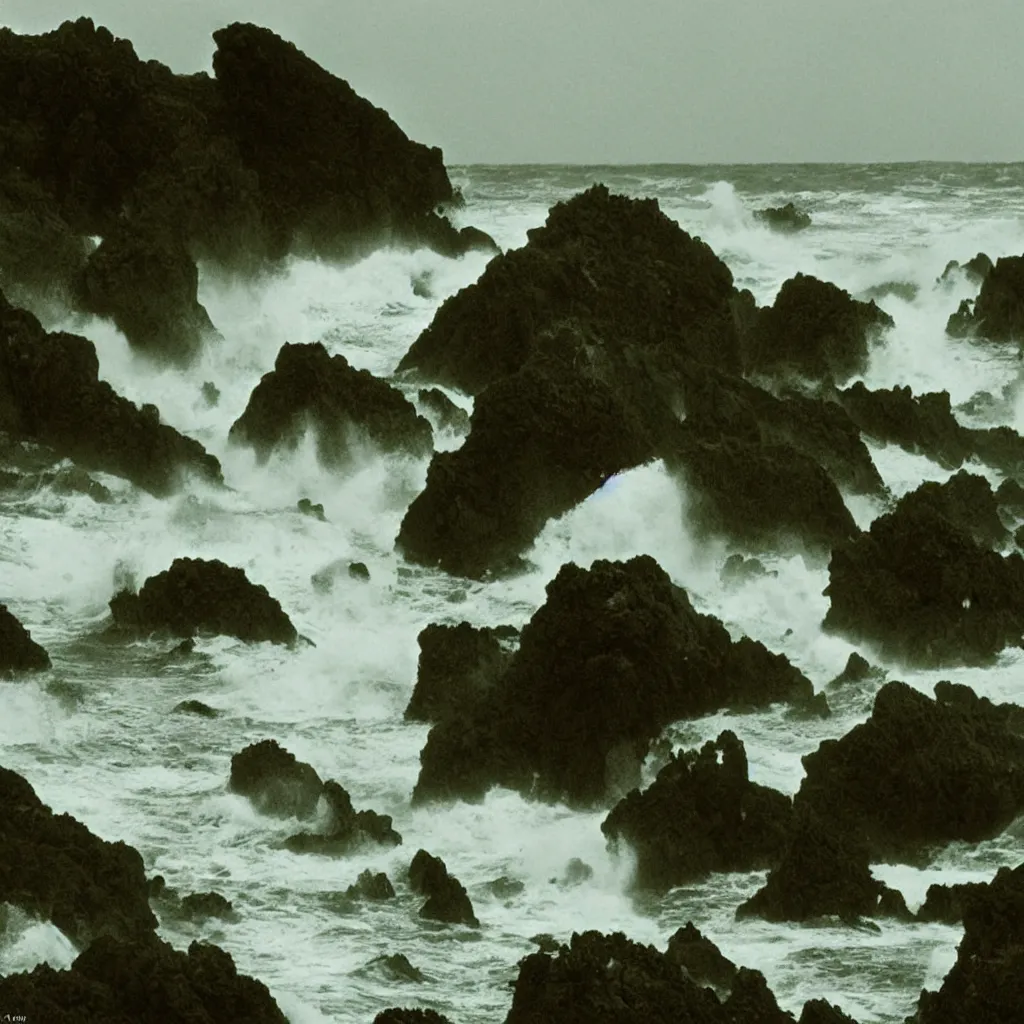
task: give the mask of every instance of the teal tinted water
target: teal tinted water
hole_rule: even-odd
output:
[[[806,998],[827,996],[862,1021],[903,1021],[924,985],[937,985],[954,957],[958,929],[884,924],[879,933],[734,922],[734,907],[760,884],[761,876],[720,876],[653,901],[629,893],[630,863],[605,851],[598,815],[580,815],[496,791],[481,805],[415,811],[408,805],[426,729],[401,720],[415,677],[418,630],[429,621],[524,622],[543,600],[544,587],[562,563],[651,552],[704,610],[790,656],[820,687],[843,666],[851,646],[820,631],[827,573],[796,558],[771,560],[779,575],[727,591],[717,581],[725,547],[696,541],[686,525],[687,497],[657,464],[635,470],[546,528],[530,555],[534,569],[511,582],[470,584],[401,563],[391,549],[403,512],[425,479],[426,461],[379,457],[372,451],[344,478],[324,474],[308,446],[264,466],[226,444],[227,431],[284,341],[318,340],[374,373],[388,374],[445,297],[479,277],[484,258],[384,251],[348,268],[296,261],[281,277],[251,288],[202,276],[201,297],[226,340],[190,371],[159,370],[135,359],[112,326],[88,319],[67,323],[97,342],[102,375],[132,399],[158,403],[165,420],[203,440],[224,462],[230,492],[196,489],[160,502],[106,477],[117,498],[109,507],[47,493],[0,501],[0,595],[50,650],[56,668],[43,679],[0,685],[0,762],[21,771],[56,810],[72,813],[101,835],[137,845],[149,869],[183,891],[219,890],[236,904],[238,924],[166,925],[162,933],[179,946],[201,935],[231,950],[241,968],[265,980],[294,1021],[366,1022],[387,1004],[433,1005],[461,1024],[501,1021],[509,1003],[508,983],[536,933],[619,928],[638,940],[660,943],[691,918],[735,960],[764,970],[784,1007],[796,1010]],[[891,283],[914,286],[879,299],[898,322],[865,375],[869,385],[949,389],[956,403],[983,389],[996,393],[1020,379],[1017,358],[946,340],[945,318],[971,290],[967,283],[935,284],[947,260],[1024,253],[1024,166],[889,165],[870,167],[473,167],[452,171],[468,202],[458,217],[492,232],[503,246],[521,245],[552,204],[599,179],[617,191],[655,197],[684,228],[706,239],[761,302],[770,302],[782,281],[801,270],[860,293]],[[166,659],[167,643],[113,648],[98,640],[117,571],[142,579],[184,554],[223,558],[268,587],[316,647],[292,652],[219,640],[199,641],[200,659],[182,663]],[[396,850],[334,860],[294,856],[279,845],[295,824],[266,820],[224,790],[232,752],[270,736],[351,790],[355,804],[391,814],[406,843]],[[777,712],[710,718],[668,730],[676,745],[695,745],[729,726],[746,742],[754,779],[793,792],[800,785],[802,756],[868,716],[874,691],[870,686],[835,701],[833,718],[796,727]],[[479,932],[430,926],[416,917],[418,902],[401,884],[408,861],[420,845],[443,857],[468,888],[483,926]],[[1021,831],[988,843],[945,851],[926,869],[878,867],[878,874],[919,903],[930,881],[980,879],[1021,858]],[[0,951],[0,970],[68,961],[74,953],[52,929],[15,920]],[[882,475],[897,494],[949,474],[927,460],[882,447],[873,452]],[[992,699],[1021,700],[1021,657],[1011,652],[990,670],[952,673]],[[368,866],[389,872],[400,892],[393,904],[351,909],[336,897]],[[792,199],[811,212],[813,227],[792,237],[773,234],[754,220],[753,210]],[[338,559],[366,561],[372,574],[368,585],[343,577],[329,596],[313,591],[310,574]],[[363,969],[375,956],[402,951],[428,978],[404,987]],[[178,700],[200,699],[224,711],[216,721],[199,721],[170,713]],[[573,888],[557,882],[571,856],[593,865],[593,878]],[[504,874],[525,882],[522,895],[498,900],[486,884]],[[328,523],[312,521],[293,510],[302,495],[324,504]],[[1024,415],[1010,394],[996,420],[1024,428]],[[222,402],[210,409],[199,396],[204,380],[218,385]],[[879,507],[850,500],[857,521],[867,526]],[[907,680],[927,692],[942,673],[912,673]],[[430,298],[413,291],[413,280],[430,282]]]

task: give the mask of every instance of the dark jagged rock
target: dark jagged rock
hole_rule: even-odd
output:
[[[297,640],[297,632],[278,602],[270,596],[265,587],[251,583],[242,569],[231,567],[217,560],[177,558],[169,569],[147,579],[137,595],[122,590],[109,602],[116,627],[135,632],[166,630],[177,636],[193,636],[201,632],[232,636],[247,642],[267,641],[287,645]]]
[[[375,958],[366,967],[380,972],[390,981],[422,983],[426,980],[426,976],[408,960],[404,954],[399,953]]]
[[[773,230],[785,233],[792,233],[807,229],[811,226],[812,222],[810,215],[790,202],[780,207],[768,207],[754,211],[754,218]]]
[[[813,690],[809,681],[785,658],[746,638],[734,644],[719,620],[695,613],[687,596],[648,555],[625,562],[596,561],[588,571],[567,563],[547,588],[547,600],[523,630],[519,649],[495,689],[473,712],[435,725],[423,751],[414,801],[451,798],[480,799],[492,785],[502,785],[535,796],[588,806],[615,799],[639,784],[639,767],[651,743],[670,722],[727,707],[744,708],[809,697]]]
[[[85,338],[65,333],[47,334],[32,314],[12,307],[0,294],[0,429],[15,437],[41,442],[85,467],[122,476],[160,497],[174,490],[181,476],[189,471],[211,481],[222,482],[219,464],[199,443],[160,423],[157,409],[149,405],[141,410],[99,379],[99,367],[94,345]]]
[[[515,984],[513,999],[505,1024],[626,1024],[685,1021],[691,1024],[725,1024],[729,1021],[715,993],[692,982],[675,962],[652,947],[633,942],[620,933],[606,936],[593,931],[573,935],[568,945],[561,948],[555,957],[537,951],[522,959]],[[737,1024],[756,1024],[751,1020],[735,1018]]]
[[[957,960],[937,993],[923,992],[913,1024],[1004,1024],[1019,1020],[1024,1000],[1024,864],[1014,869],[1002,868],[991,883],[967,896],[964,903],[964,936],[958,948]]]
[[[206,718],[218,718],[221,712],[200,701],[194,700],[187,700],[176,705],[173,710],[178,713],[191,714]]]
[[[30,784],[18,774],[0,766],[0,903],[11,903],[53,924],[82,949],[104,934],[133,942],[153,932],[157,922],[149,907],[143,860],[136,850],[122,843],[109,843],[97,837],[70,815],[56,815],[40,801]],[[9,991],[0,996],[1,1006],[28,1007],[29,1003],[14,999]],[[35,1019],[54,1019],[40,1012]]]
[[[6,605],[0,603],[0,677],[9,674],[27,672],[42,671],[52,667],[49,656],[43,647],[31,639],[30,633],[8,609]]]
[[[893,319],[873,302],[863,303],[854,299],[843,289],[808,275],[798,274],[784,283],[772,306],[761,310],[744,343],[744,362],[746,372],[776,376],[792,375],[820,382],[845,383],[850,377],[866,371],[871,343],[881,332],[894,326]]]
[[[1009,541],[1009,533],[1000,519],[997,498],[986,478],[961,470],[941,484],[926,480],[917,489],[901,498],[896,507],[896,513],[929,510],[941,516],[968,534],[981,547],[1000,548]]]
[[[889,280],[867,288],[859,294],[863,301],[874,301],[883,300],[888,297],[895,297],[905,302],[910,303],[915,301],[920,292],[920,286],[914,282],[901,280]]]
[[[438,387],[418,390],[418,398],[421,405],[435,416],[443,429],[448,429],[458,433],[467,433],[470,428],[470,415],[464,410],[458,406],[442,391]]]
[[[971,306],[963,304],[947,325],[947,333],[954,337],[971,336],[994,342],[1024,343],[1024,255],[999,258],[984,278],[978,298]]]
[[[990,257],[980,252],[971,259],[962,265],[954,259],[948,262],[937,282],[943,284],[952,282],[956,275],[961,274],[967,281],[977,284],[981,284],[992,269],[994,265]]]
[[[525,884],[521,881],[517,879],[512,879],[506,876],[503,876],[488,883],[488,889],[497,897],[501,899],[510,899],[523,893],[525,889]]]
[[[523,368],[542,345],[544,333],[570,315],[593,331],[605,344],[653,352],[669,345],[687,360],[733,371],[739,369],[739,352],[733,305],[736,295],[730,270],[705,243],[688,235],[651,200],[636,200],[610,194],[606,187],[597,185],[551,208],[545,226],[531,230],[527,246],[492,259],[478,282],[447,300],[398,366],[472,395]]]
[[[503,630],[473,627],[467,621],[456,625],[430,624],[421,631],[418,637],[420,651],[416,685],[405,713],[406,720],[436,722],[468,711],[486,697],[508,666],[511,656],[502,646]]]
[[[363,562],[351,562],[348,567],[348,574],[350,578],[362,581],[369,581],[370,577],[370,573],[368,567]]]
[[[739,585],[750,581],[768,576],[777,576],[777,573],[768,571],[761,560],[756,558],[745,558],[742,554],[734,553],[727,558],[720,571],[720,577],[723,584],[728,585]]]
[[[886,657],[921,666],[989,663],[1006,646],[1020,645],[1024,626],[1024,560],[1017,552],[1004,557],[978,544],[967,530],[947,517],[949,494],[926,484],[919,493],[905,496],[893,511],[877,518],[868,531],[834,548],[829,568],[829,607],[823,627],[857,642],[868,642],[879,648]]]
[[[371,844],[393,846],[402,844],[402,837],[392,827],[392,817],[371,811],[355,811],[348,792],[336,781],[328,781],[323,788],[323,795],[327,803],[328,817],[324,830],[316,833],[304,832],[289,837],[285,844],[287,849],[296,853],[315,853],[334,856],[343,856]]]
[[[315,504],[308,498],[301,498],[297,503],[297,510],[302,514],[322,522],[327,522],[323,505],[319,503]]]
[[[797,809],[808,804],[823,818],[844,823],[855,830],[876,857],[915,858],[927,845],[957,840],[975,843],[999,834],[1024,808],[1024,738],[1011,730],[1010,710],[976,699],[965,701],[957,691],[937,687],[938,699],[932,700],[902,682],[889,682],[877,693],[871,717],[838,740],[825,740],[815,752],[804,757],[805,776],[796,800]]]
[[[557,953],[561,945],[550,933],[541,933],[531,937],[530,941],[536,945],[541,953],[546,953],[550,954]]]
[[[276,449],[293,449],[309,429],[314,433],[319,460],[327,467],[341,467],[351,461],[362,437],[385,451],[405,450],[422,456],[432,451],[432,433],[429,423],[417,414],[412,404],[397,390],[364,370],[355,370],[341,354],[330,356],[320,342],[312,344],[285,344],[279,352],[273,370],[263,377],[252,393],[244,413],[230,428],[231,441],[252,447],[263,461]]]
[[[373,1024],[453,1024],[448,1018],[432,1010],[426,1009],[413,1009],[394,1008],[383,1011],[374,1018]]]
[[[933,884],[928,887],[926,898],[915,917],[921,922],[939,922],[951,925],[962,924],[965,906],[974,895],[982,894],[988,888],[987,883],[963,883],[950,885]]]
[[[885,671],[873,666],[857,652],[852,652],[849,656],[846,664],[842,672],[828,683],[829,688],[838,688],[871,680],[883,680],[885,676]]]
[[[490,384],[476,399],[470,434],[459,450],[436,453],[429,467],[425,489],[412,502],[402,522],[396,546],[408,560],[475,578],[513,566],[550,519],[568,511],[617,473],[653,459],[656,447],[634,404],[622,398],[623,388],[587,363],[590,344],[574,325],[562,325],[545,359],[535,358],[522,368]]]
[[[745,748],[732,731],[726,731],[700,749],[674,756],[646,791],[634,790],[616,805],[602,824],[602,830],[614,847],[623,841],[637,853],[636,885],[664,889],[700,880],[712,872],[760,870],[772,866],[780,857],[791,824],[792,808],[790,797],[749,781]]]
[[[855,1020],[847,1015],[837,1006],[831,1004],[824,1000],[819,999],[808,1001],[804,1006],[798,1024],[858,1024]]]
[[[694,983],[701,986],[709,985],[720,992],[728,992],[736,981],[737,965],[723,955],[716,945],[704,936],[690,921],[685,926],[679,929],[669,938],[666,956],[683,969]]]
[[[395,890],[387,875],[382,872],[374,874],[371,870],[367,869],[360,874],[356,883],[350,885],[346,891],[346,895],[352,898],[364,899],[377,901],[395,898]]]
[[[420,917],[452,924],[464,924],[474,928],[479,927],[479,922],[475,915],[471,901],[463,885],[455,878],[449,874],[444,861],[420,849],[414,857],[409,870],[409,884],[413,890],[427,897],[427,901],[419,911]]]
[[[251,745],[232,757],[228,790],[246,797],[263,813],[282,816],[310,817],[316,810],[324,785],[312,766],[298,760],[274,740],[264,740]]]
[[[849,921],[878,915],[893,905],[898,908],[902,899],[873,877],[869,865],[869,850],[848,829],[834,820],[821,817],[798,802],[796,819],[780,861],[768,875],[765,885],[737,909],[737,918],[756,916],[771,921],[804,921],[815,918],[835,915]],[[909,911],[899,915],[909,918]]]
[[[826,719],[830,717],[832,712],[827,696],[823,691],[803,700],[795,702],[786,712],[787,719],[799,720]]]
[[[123,942],[107,936],[99,939],[77,958],[69,971],[56,971],[44,963],[29,972],[0,978],[0,1005],[13,1007],[28,1020],[67,1024],[85,1019],[114,1022],[131,1021],[135,1024],[217,1024],[230,1020],[245,1024],[288,1024],[286,1019],[263,983],[238,973],[231,955],[216,946],[192,942],[187,953],[179,952],[154,936],[143,941]]]
[[[759,1024],[794,1024],[793,1017],[779,1008],[774,995],[770,990],[762,973],[741,966],[738,971],[729,996],[724,1005],[726,1019],[739,1022],[749,1022]]]
[[[79,302],[85,311],[111,318],[133,348],[157,360],[179,366],[188,366],[198,358],[204,343],[219,337],[205,309],[198,301],[198,270],[183,243],[160,232],[139,230],[120,224],[91,255],[82,275]]]
[[[204,920],[210,918],[216,918],[228,921],[235,921],[238,916],[234,910],[231,902],[221,895],[215,892],[204,892],[206,893],[191,894],[183,898],[180,905],[180,913],[189,920]]]

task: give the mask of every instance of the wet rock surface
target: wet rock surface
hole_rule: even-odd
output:
[[[810,697],[813,686],[787,659],[746,638],[734,643],[718,619],[694,612],[688,597],[648,555],[625,562],[596,561],[588,571],[569,563],[547,587],[547,600],[522,631],[519,649],[490,697],[469,714],[435,724],[423,752],[414,801],[457,798],[480,799],[492,785],[502,785],[535,796],[589,806],[616,798],[639,784],[639,766],[652,740],[672,721],[726,707],[747,708]]]
[[[131,942],[151,934],[157,925],[149,906],[146,880],[141,856],[131,846],[103,841],[70,815],[56,814],[38,798],[32,786],[19,774],[0,766],[0,903],[10,903],[51,922],[82,949],[103,935]],[[4,1000],[0,1005],[28,1005]]]
[[[322,830],[317,832],[304,832],[293,835],[286,840],[285,847],[294,853],[311,853],[334,856],[344,856],[370,845],[394,846],[402,844],[402,836],[392,828],[392,818],[369,810],[355,811],[348,793],[338,782],[331,780],[324,784],[322,793],[327,805],[327,819]]]
[[[229,1020],[255,1024],[286,1024],[287,1019],[262,983],[238,973],[231,955],[214,945],[192,943],[187,953],[177,951],[154,936],[129,943],[105,935],[77,958],[69,971],[56,971],[44,963],[29,973],[14,974],[0,979],[0,1004],[14,1007],[29,1020],[39,1020],[61,1024],[82,1020],[85,1010],[90,1019],[115,1022],[130,1021],[140,1024],[217,1024]]]
[[[279,644],[291,644],[298,638],[296,630],[276,599],[270,596],[265,587],[250,582],[242,569],[229,566],[218,560],[177,558],[169,569],[149,578],[137,594],[122,589],[110,602],[115,628],[133,633],[144,633],[165,630],[174,635],[188,637],[203,633],[232,636],[247,642],[267,641]]]
[[[449,873],[444,861],[420,848],[411,862],[408,876],[410,887],[416,892],[427,897],[426,903],[420,908],[419,915],[424,918],[451,924],[462,924],[475,928],[480,927],[472,905],[464,886]]]
[[[780,859],[792,821],[792,803],[788,796],[749,781],[745,748],[733,732],[726,731],[700,749],[678,753],[659,773],[653,785],[642,792],[634,790],[616,805],[600,827],[613,846],[626,842],[637,856],[635,881],[638,886],[665,889],[695,881],[715,871],[754,871],[770,867]]]
[[[314,813],[325,786],[312,766],[298,760],[274,740],[264,740],[247,747],[232,757],[228,790],[246,797],[263,813],[279,816],[311,817]]]
[[[754,218],[773,230],[785,233],[791,233],[808,229],[812,224],[812,220],[809,214],[797,207],[791,201],[780,207],[768,207],[754,211]]]
[[[293,450],[309,428],[315,439],[319,459],[326,467],[339,468],[351,463],[358,453],[360,444],[368,442],[384,451],[403,451],[423,455],[433,450],[430,424],[416,413],[414,406],[397,390],[364,370],[355,370],[341,354],[330,356],[322,344],[285,344],[276,357],[274,370],[264,376],[255,388],[241,417],[231,426],[231,441],[252,447],[264,462],[275,449]]]
[[[384,872],[375,873],[368,869],[360,874],[356,882],[348,887],[345,894],[352,898],[371,900],[383,900],[395,898],[395,890],[388,876]]]
[[[1024,255],[999,258],[983,279],[979,295],[973,304],[963,304],[947,325],[947,333],[954,337],[976,337],[987,341],[1019,344],[1024,343]]]
[[[45,649],[33,640],[30,633],[9,610],[6,605],[0,603],[0,678],[9,675],[47,670],[51,665],[50,659]]]
[[[690,921],[685,926],[677,930],[668,940],[666,956],[682,968],[694,983],[701,986],[709,985],[720,993],[729,991],[736,979],[738,966],[722,954],[718,947],[700,932]]]
[[[219,463],[196,441],[161,423],[155,406],[138,407],[115,392],[107,382],[99,380],[99,363],[93,343],[74,334],[45,332],[33,314],[12,307],[0,293],[0,429],[18,438],[42,442],[84,467],[125,477],[140,487],[162,497],[176,489],[183,474],[190,473],[218,484],[222,480]]]

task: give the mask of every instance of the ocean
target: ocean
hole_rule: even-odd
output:
[[[23,774],[54,811],[70,813],[106,840],[125,840],[181,893],[215,890],[233,902],[238,922],[163,923],[160,934],[180,949],[200,937],[228,949],[240,969],[263,980],[293,1023],[368,1024],[387,1005],[434,1007],[458,1024],[492,1024],[507,1013],[518,960],[534,949],[533,936],[596,929],[659,945],[690,919],[733,960],[762,970],[783,1008],[798,1012],[805,999],[825,997],[861,1022],[900,1022],[951,967],[962,929],[937,924],[783,925],[734,920],[735,907],[762,885],[764,873],[721,875],[657,898],[632,893],[630,860],[606,850],[599,815],[539,804],[497,789],[481,805],[409,806],[428,726],[402,721],[416,677],[417,633],[430,622],[523,625],[544,600],[544,589],[562,564],[650,553],[698,607],[788,657],[821,689],[842,670],[853,646],[822,631],[828,570],[795,557],[765,556],[772,575],[727,587],[718,578],[727,547],[700,539],[688,526],[686,493],[658,462],[621,474],[564,517],[549,523],[528,555],[529,570],[511,579],[475,583],[402,562],[392,549],[404,511],[424,484],[428,460],[364,453],[343,475],[321,469],[311,443],[259,466],[250,450],[228,446],[228,431],[284,342],[320,342],[358,367],[387,376],[445,298],[478,279],[487,261],[479,252],[452,261],[428,251],[381,250],[350,266],[293,260],[280,273],[254,282],[201,273],[200,298],[223,336],[190,370],[166,369],[136,356],[110,322],[52,312],[45,326],[77,331],[97,344],[101,376],[134,402],[155,402],[165,422],[198,439],[223,462],[227,491],[196,484],[169,500],[156,499],[115,477],[98,475],[115,499],[101,505],[82,495],[0,493],[0,596],[52,656],[51,673],[0,684],[1,763]],[[897,322],[863,377],[867,386],[949,391],[954,408],[984,390],[997,398],[980,413],[957,412],[967,426],[1024,425],[1017,354],[946,338],[945,319],[977,288],[961,277],[937,282],[948,260],[1024,254],[1024,165],[929,164],[854,166],[469,166],[450,169],[466,200],[455,218],[488,231],[503,248],[522,246],[553,204],[600,180],[616,193],[657,198],[666,213],[709,244],[762,305],[796,272],[812,274],[879,303]],[[126,578],[140,583],[181,555],[223,559],[268,588],[312,645],[291,650],[221,638],[197,640],[197,658],[174,659],[171,640],[112,644],[103,637],[111,595]],[[350,790],[355,806],[392,815],[404,845],[338,859],[289,853],[281,844],[296,823],[264,817],[226,789],[232,753],[268,737]],[[802,776],[801,757],[869,716],[876,684],[829,694],[833,717],[795,724],[780,709],[682,722],[666,731],[675,748],[695,746],[731,728],[746,744],[752,780],[795,794]],[[873,872],[918,907],[932,882],[982,881],[1023,859],[1023,822],[989,843],[950,846],[925,867],[876,865]],[[481,929],[426,923],[404,881],[409,861],[420,846],[441,857],[468,889]],[[0,973],[71,963],[76,951],[51,925],[11,921],[0,945]],[[927,693],[943,677],[963,682],[996,701],[1021,701],[1024,651],[1012,650],[987,669],[888,672]],[[870,447],[883,479],[896,497],[952,472],[893,446]],[[387,872],[399,891],[395,900],[351,905],[339,896],[365,868]],[[753,210],[792,201],[808,212],[814,224],[799,234],[776,234],[754,219]],[[330,594],[313,588],[310,577],[330,563],[366,563],[369,582],[341,575]],[[403,953],[426,977],[419,983],[391,979],[370,961]],[[212,721],[171,712],[184,699],[200,700],[223,712]],[[846,497],[862,529],[884,509],[873,499]],[[497,897],[487,884],[503,875],[525,883],[520,895]],[[302,497],[324,505],[326,523],[297,512]],[[594,869],[582,882],[564,878],[572,857]],[[437,448],[457,448],[460,436],[439,431]],[[207,381],[221,392],[216,406],[202,398]],[[413,400],[417,384],[399,382]],[[450,393],[468,411],[472,399]]]

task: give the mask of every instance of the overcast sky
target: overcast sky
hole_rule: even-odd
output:
[[[131,41],[142,58],[156,57],[178,71],[210,69],[213,29],[238,19],[270,26],[392,115],[411,137],[443,148],[447,162],[551,162],[580,163],[959,160],[1024,160],[1024,0],[244,0],[0,0],[0,22],[22,32],[48,31],[65,19],[85,13]]]

